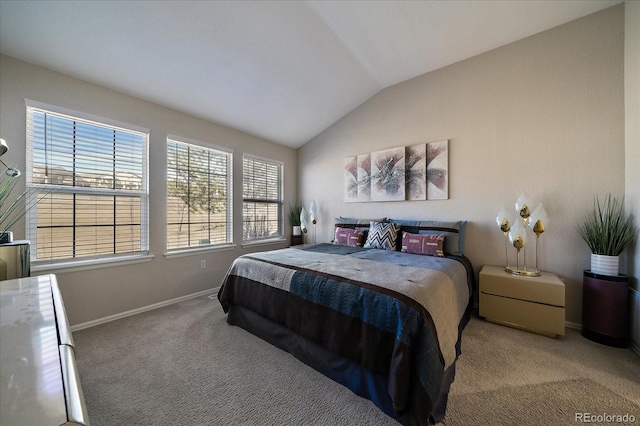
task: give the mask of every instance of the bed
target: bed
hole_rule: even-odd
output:
[[[371,401],[387,414],[405,425],[426,425],[441,421],[444,417],[449,389],[455,375],[455,363],[459,355],[462,331],[468,320],[475,283],[471,264],[462,252],[465,222],[370,220],[337,218],[334,242],[248,254],[235,259],[223,281],[217,297],[227,315],[227,322],[241,327],[280,348],[289,352],[305,363]]]

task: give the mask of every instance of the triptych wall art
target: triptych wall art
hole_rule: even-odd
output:
[[[448,140],[410,146],[387,149],[345,158],[345,202],[367,202],[417,200],[437,200],[448,199]]]

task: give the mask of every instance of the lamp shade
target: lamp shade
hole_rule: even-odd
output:
[[[301,228],[304,233],[306,233],[308,228],[308,224],[307,213],[304,207],[303,207],[300,214],[300,218]]]
[[[511,228],[509,232],[509,239],[512,245],[518,250],[523,247],[526,241],[526,234],[524,226],[521,221],[516,221]]]
[[[532,204],[531,200],[526,192],[522,192],[518,198],[515,204],[516,211],[518,212],[519,216],[523,218],[523,219],[527,219],[531,214]]]
[[[310,217],[311,223],[315,225],[317,222],[317,209],[316,205],[315,200],[312,200],[310,207]]]
[[[548,215],[541,202],[534,210],[531,215],[531,219],[529,225],[533,230],[538,235],[543,232],[545,228],[549,223]]]
[[[499,228],[505,233],[509,231],[515,220],[515,216],[512,211],[508,209],[503,205],[498,213],[496,218],[496,222]]]
[[[8,150],[8,146],[5,140],[0,138],[0,156],[4,155]]]

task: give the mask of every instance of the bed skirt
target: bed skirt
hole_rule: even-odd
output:
[[[401,421],[393,408],[393,403],[388,392],[388,381],[387,377],[376,374],[356,363],[333,353],[290,330],[252,311],[231,303],[226,322],[240,327],[281,349],[290,353],[298,359],[324,375],[345,386],[358,395],[370,400],[385,413],[396,420]],[[455,377],[455,361],[444,373],[439,396],[428,422],[434,424],[443,420],[446,411],[449,389]],[[466,313],[459,327],[459,336],[456,349],[460,355],[460,335],[469,318],[469,308]]]

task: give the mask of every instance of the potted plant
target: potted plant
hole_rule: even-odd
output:
[[[293,205],[289,204],[289,218],[293,231],[293,236],[301,236],[301,223],[300,218],[302,207],[300,204],[297,203]]]
[[[608,193],[602,205],[596,195],[593,208],[585,215],[583,223],[577,226],[577,230],[591,250],[591,270],[584,271],[583,284],[582,325],[582,335],[586,338],[609,346],[626,347],[627,343],[629,313],[628,315],[629,276],[619,274],[619,256],[626,247],[633,242],[638,232],[633,216],[624,212],[624,200],[620,203]]]
[[[591,258],[591,272],[602,275],[617,276],[619,271],[619,256],[626,247],[633,242],[638,232],[638,227],[634,225],[634,218],[632,214],[627,214],[624,209],[624,199],[619,204],[616,198],[608,194],[602,204],[601,204],[596,194],[593,209],[587,212],[582,223],[577,226],[577,231],[589,247],[592,253]]]
[[[11,165],[7,165],[4,161],[0,160],[0,164],[6,168],[0,172],[0,244],[7,244],[13,242],[13,234],[12,229],[26,214],[31,209],[39,202],[38,197],[38,192],[32,189],[21,190],[19,182],[23,175],[20,170]],[[8,145],[4,139],[0,139],[0,156],[4,155],[8,150]],[[46,185],[40,185],[41,188],[39,192],[42,195],[47,194],[53,190]]]
[[[21,176],[20,170],[6,165],[3,161],[0,160],[5,169],[0,175],[0,244],[4,244],[13,242],[13,235],[12,228],[24,215],[29,206],[24,207],[28,197],[28,192],[24,191],[19,194],[13,194],[19,181]],[[8,146],[4,139],[0,139],[0,157],[8,151]]]

